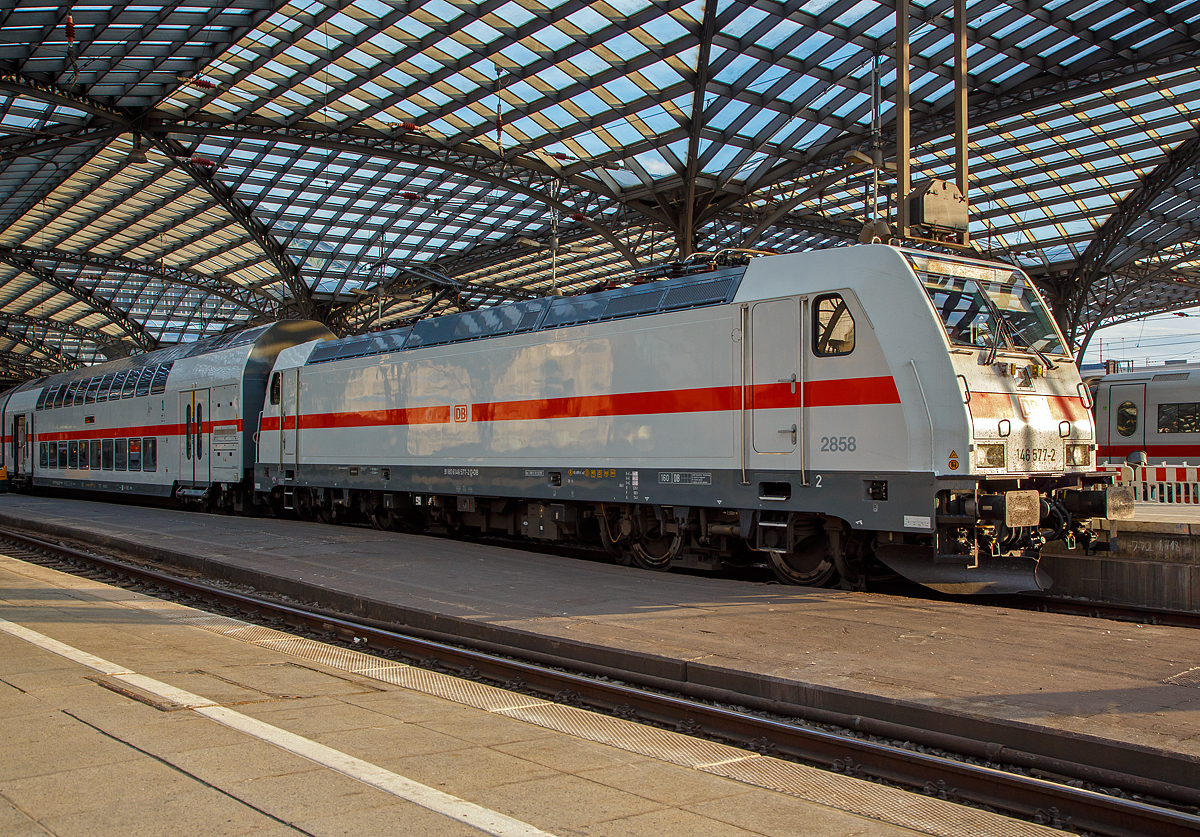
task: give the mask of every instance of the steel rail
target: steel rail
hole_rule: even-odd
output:
[[[55,560],[94,567],[197,600],[206,600],[303,629],[337,636],[360,650],[366,645],[392,659],[400,657],[419,664],[546,695],[557,701],[581,705],[746,746],[756,752],[799,760],[865,779],[897,784],[952,801],[987,806],[1036,822],[1117,837],[1182,837],[1200,832],[1200,815],[909,749],[753,715],[693,699],[718,700],[829,724],[827,716],[846,716],[692,685],[691,699],[552,668],[546,664],[596,671],[601,668],[515,649],[483,650],[398,632],[390,627],[239,593],[111,558],[88,553],[2,528],[0,538]],[[1032,756],[1047,773],[1056,765],[1068,776],[1078,773],[1127,792],[1152,794],[1183,806],[1196,806],[1200,791],[1101,769]],[[1019,763],[1022,755],[997,745],[942,734],[938,748],[995,762]],[[914,729],[854,716],[849,727],[902,739]],[[679,692],[680,682],[642,676],[643,684]],[[627,672],[606,671],[607,675],[629,682],[635,678]]]

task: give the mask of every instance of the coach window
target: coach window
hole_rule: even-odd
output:
[[[67,467],[70,469],[78,469],[79,465],[78,456],[78,441],[70,441],[68,444],[68,463]]]
[[[135,369],[128,372],[121,394],[121,398],[128,398],[133,396],[135,389],[141,370]],[[112,400],[111,394],[109,399]]]
[[[89,444],[89,452],[90,468],[93,470],[100,470],[102,465],[101,454],[101,444],[100,440],[91,440]]]
[[[115,377],[115,373],[107,373],[102,379],[101,384],[97,392],[96,402],[106,402],[108,399],[108,394]]]
[[[81,405],[85,403],[85,395],[91,380],[90,378],[80,381],[75,393],[73,404],[76,405]]]
[[[128,439],[128,470],[133,471],[141,471],[141,438]]]
[[[127,439],[115,439],[115,470],[119,471],[123,471],[127,470]]]
[[[1200,433],[1200,403],[1170,403],[1158,405],[1158,421],[1157,432],[1174,434],[1183,433]]]
[[[103,470],[114,470],[114,440],[110,439],[106,439],[101,441],[102,459],[102,466]]]
[[[65,440],[58,442],[58,468],[63,469],[67,468],[68,458],[68,444]]]
[[[156,471],[157,463],[156,450],[157,438],[146,438],[142,440],[142,470],[146,472],[151,472]]]
[[[139,397],[148,395],[150,391],[151,385],[157,366],[151,366],[144,369],[142,374],[139,379],[135,391],[135,395]]]
[[[42,468],[48,468],[48,446],[46,442],[41,442],[39,445],[39,466]]]
[[[279,405],[281,402],[281,372],[276,372],[272,374],[270,390],[270,403],[273,405]]]
[[[843,297],[837,293],[817,297],[813,302],[814,322],[813,336],[814,342],[813,352],[819,356],[835,356],[846,355],[853,351],[855,343],[855,330],[854,321]]]
[[[1116,426],[1118,434],[1124,437],[1132,436],[1136,431],[1138,427],[1138,408],[1132,401],[1126,401],[1121,403],[1117,410],[1117,421]]]
[[[116,373],[109,389],[108,400],[113,401],[120,399],[122,390],[128,374],[128,371],[121,371]]]
[[[103,376],[96,376],[90,380],[85,396],[85,403],[90,404],[95,403],[97,399],[97,394],[100,386],[103,380]]]

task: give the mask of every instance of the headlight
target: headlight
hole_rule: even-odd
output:
[[[986,445],[978,445],[976,449],[976,463],[978,467],[995,468],[1003,468],[1005,465],[1005,445],[1001,444],[990,444]]]
[[[1068,466],[1089,466],[1091,463],[1091,450],[1090,445],[1066,445],[1066,462]]]

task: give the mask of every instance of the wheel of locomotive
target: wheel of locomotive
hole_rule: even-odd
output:
[[[294,507],[297,517],[304,521],[314,521],[316,518],[316,509],[313,496],[311,490],[307,488],[297,488],[294,497]]]
[[[673,558],[677,556],[682,545],[682,534],[664,533],[657,527],[631,543],[630,549],[634,562],[639,566],[645,569],[660,571],[668,569]]]
[[[767,552],[772,569],[781,581],[788,584],[819,587],[830,583],[836,575],[836,568],[830,554],[830,540],[824,532],[818,532],[799,541],[792,552],[784,553],[773,551]]]
[[[368,512],[367,516],[373,528],[388,531],[396,529],[399,521],[399,516],[391,509],[386,508],[381,505],[376,505]]]
[[[316,518],[320,523],[335,525],[340,523],[342,519],[339,506],[332,505],[330,506],[315,506]]]
[[[270,494],[267,502],[273,516],[280,519],[284,518],[287,513],[285,506],[284,499],[281,492],[274,491]]]

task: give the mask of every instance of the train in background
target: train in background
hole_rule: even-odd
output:
[[[968,593],[1045,589],[1051,581],[1036,566],[1046,540],[1090,541],[1089,518],[1131,514],[1132,496],[1095,470],[1096,432],[1087,389],[1029,277],[1009,266],[879,244],[746,259],[726,253],[678,265],[662,280],[585,295],[536,299],[431,318],[398,329],[339,340],[316,323],[286,322],[29,382],[3,401],[4,453],[15,488],[161,496],[211,510],[273,513],[331,522],[358,516],[378,528],[520,535],[536,540],[599,543],[619,559],[652,569],[766,562],[789,583],[859,586],[870,576],[893,572],[941,591]]]
[[[1095,383],[1095,408],[1099,446],[1098,464],[1121,465],[1132,455],[1140,462],[1142,453],[1150,464],[1200,465],[1200,364],[1173,364],[1105,375]]]

